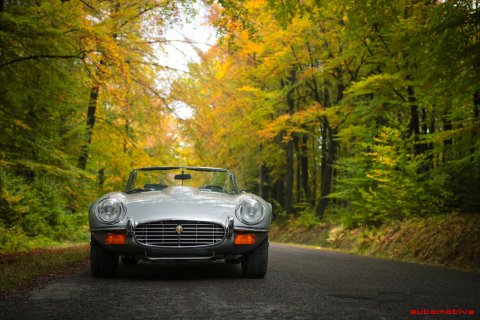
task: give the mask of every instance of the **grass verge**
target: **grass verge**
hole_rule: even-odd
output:
[[[313,225],[303,226],[295,221],[280,225],[273,225],[270,234],[270,240],[278,242],[309,245],[319,247],[337,249],[350,253],[410,262],[451,267],[457,269],[480,272],[480,215],[470,215],[450,214],[421,218],[412,218],[407,220],[392,222],[377,228],[361,228],[347,229],[340,225],[320,223]]]
[[[60,248],[36,249],[25,252],[18,253],[0,254],[0,297],[3,297],[14,292],[25,289],[29,289],[39,285],[53,278],[57,278],[66,274],[70,274],[79,269],[86,266],[88,261],[89,248],[87,244],[83,244]]]

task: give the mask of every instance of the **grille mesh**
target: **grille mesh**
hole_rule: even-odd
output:
[[[135,229],[135,238],[139,243],[152,246],[173,247],[190,247],[214,245],[222,241],[225,235],[225,231],[223,226],[219,224],[196,221],[178,220],[169,220],[167,221],[157,221],[139,224]],[[180,225],[184,230],[179,234],[176,229]]]

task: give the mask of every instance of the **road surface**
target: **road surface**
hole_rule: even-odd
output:
[[[239,266],[221,263],[203,264],[154,264],[143,262],[135,266],[120,266],[118,278],[112,279],[95,279],[90,277],[88,269],[70,276],[52,281],[28,293],[16,294],[0,300],[0,319],[215,319],[476,319],[480,319],[480,274],[455,271],[442,268],[424,266],[349,255],[330,251],[303,248],[271,243],[268,274],[265,279],[242,279]],[[474,315],[416,315],[411,313],[418,310],[422,312],[449,313],[475,312]]]

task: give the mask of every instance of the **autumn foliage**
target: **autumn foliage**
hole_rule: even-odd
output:
[[[20,247],[31,240],[78,238],[89,201],[102,192],[123,189],[128,171],[135,167],[153,165],[195,165],[228,167],[236,173],[243,188],[259,194],[274,204],[275,219],[295,218],[308,224],[327,218],[343,222],[345,226],[375,225],[411,217],[453,212],[480,213],[480,71],[480,9],[476,1],[346,1],[232,0],[204,1],[210,13],[210,24],[218,28],[219,42],[200,55],[200,63],[191,63],[187,74],[172,77],[158,54],[166,47],[165,29],[183,14],[193,14],[192,1],[77,0],[15,1],[2,0],[0,6],[0,244]],[[184,120],[175,116],[175,105],[186,104],[193,109],[193,117]]]
[[[161,72],[167,70],[157,58],[166,42],[164,35],[165,28],[176,20],[181,10],[186,14],[191,10],[188,1],[62,1],[58,0],[28,1],[0,1],[0,201],[0,248],[11,250],[47,243],[52,239],[78,239],[86,230],[78,227],[86,225],[85,213],[89,203],[97,194],[122,189],[129,171],[134,167],[171,162],[173,151],[177,146],[174,118],[157,81],[161,81]]]
[[[308,222],[320,218],[340,219],[346,226],[375,225],[408,217],[458,211],[471,213],[480,211],[480,149],[479,140],[480,75],[479,71],[480,7],[472,1],[314,1],[247,0],[243,1],[222,1],[212,7],[211,22],[219,28],[223,37],[216,46],[202,56],[202,62],[190,66],[190,73],[176,83],[173,97],[194,107],[194,116],[185,127],[185,135],[193,142],[191,160],[234,168],[247,188],[264,196],[274,204],[277,217],[293,215]]]

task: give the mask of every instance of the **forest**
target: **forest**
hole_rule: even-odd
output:
[[[217,29],[218,42],[206,51],[196,50],[201,61],[189,64],[187,73],[177,73],[158,57],[169,41],[164,35],[169,26],[180,23],[181,17],[197,15],[196,1],[132,0],[0,0],[0,247],[14,249],[56,241],[87,239],[86,214],[90,202],[98,195],[123,188],[130,169],[151,165],[193,165],[225,167],[235,172],[242,188],[258,194],[273,204],[275,222],[296,218],[314,223],[327,219],[348,227],[378,227],[387,222],[444,214],[479,214],[480,208],[480,4],[478,0],[323,1],[319,0],[207,0],[201,3],[208,11],[208,23]],[[192,109],[192,117],[180,118],[175,111],[179,103]]]

